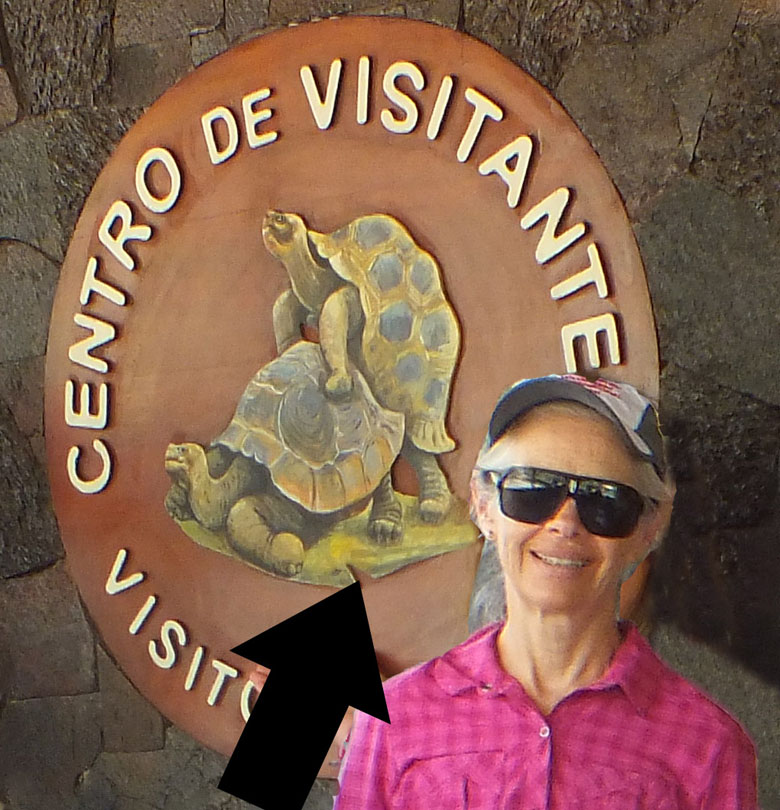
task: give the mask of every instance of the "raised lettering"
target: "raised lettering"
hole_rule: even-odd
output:
[[[91,334],[87,337],[71,346],[68,351],[68,357],[72,362],[100,373],[107,373],[109,364],[102,358],[93,357],[90,353],[93,349],[112,341],[115,337],[116,331],[113,325],[83,313],[74,313],[73,320],[78,326],[90,330]]]
[[[507,186],[507,203],[512,208],[517,206],[524,186],[533,149],[532,139],[526,135],[522,135],[496,152],[481,163],[479,167],[479,172],[483,177],[495,172]]]
[[[225,107],[218,106],[201,115],[201,124],[210,159],[213,165],[217,165],[232,157],[236,151],[239,140],[238,127],[233,113]],[[217,143],[215,129],[216,121],[221,121],[226,125],[228,138],[224,147],[220,148]]]
[[[465,98],[475,109],[457,150],[457,160],[464,163],[468,159],[481,132],[484,123],[487,118],[497,121],[501,121],[503,117],[503,110],[492,100],[473,88],[466,88],[465,93]]]
[[[187,646],[187,635],[185,629],[178,621],[169,619],[164,622],[161,629],[161,640],[164,654],[159,653],[159,642],[155,639],[149,640],[148,649],[150,657],[155,664],[162,669],[171,669],[177,661],[177,650],[174,644],[173,636],[176,636],[179,646]]]
[[[115,595],[131,588],[143,581],[145,577],[144,572],[136,572],[123,579],[119,579],[127,559],[128,553],[126,549],[122,548],[118,551],[105,585],[105,590],[108,595]]]
[[[383,109],[380,114],[380,119],[385,129],[394,134],[406,134],[412,132],[417,124],[419,114],[417,106],[413,99],[397,87],[396,80],[401,77],[405,77],[410,80],[415,90],[420,91],[425,87],[425,79],[417,65],[406,61],[399,61],[390,65],[384,74],[383,83],[383,90],[387,99],[401,111],[402,115],[399,116],[389,108]]]
[[[152,229],[147,225],[132,225],[132,212],[128,204],[121,200],[116,200],[110,207],[99,227],[98,234],[100,241],[127,270],[134,270],[135,262],[131,255],[125,250],[124,245],[127,241],[134,240],[146,241],[152,236]],[[120,224],[119,232],[115,238],[111,232],[118,220]]]
[[[200,668],[204,653],[204,649],[202,646],[198,646],[195,650],[192,658],[185,682],[184,687],[185,691],[191,691],[195,683]]]
[[[434,140],[439,134],[444,116],[446,112],[451,96],[454,83],[451,76],[445,75],[442,79],[427,128],[426,135],[429,140]]]
[[[310,65],[305,65],[300,68],[300,76],[309,105],[317,127],[322,130],[328,129],[332,123],[339,89],[342,66],[342,59],[334,59],[330,66],[328,81],[324,101],[321,97]]]
[[[89,383],[83,383],[80,388],[80,402],[78,410],[74,407],[75,391],[75,384],[70,380],[65,381],[65,397],[64,401],[65,421],[68,426],[102,430],[107,424],[109,410],[108,387],[104,382],[100,384],[98,390],[98,407],[96,412],[92,414],[92,402],[91,387]]]
[[[236,678],[239,674],[237,670],[231,666],[217,659],[212,659],[212,665],[217,672],[217,675],[207,698],[207,702],[209,706],[214,706],[219,700],[226,678]]]
[[[370,78],[370,70],[371,64],[369,56],[361,56],[358,65],[358,83],[356,113],[356,119],[358,124],[363,125],[368,121],[368,105]]]
[[[551,296],[555,301],[573,294],[590,284],[595,284],[599,298],[606,298],[608,294],[608,288],[599,251],[595,243],[591,243],[587,249],[590,265],[585,269],[553,286],[551,290]]]
[[[135,635],[138,633],[158,601],[156,595],[149,595],[135,616],[128,629],[128,633]]]
[[[94,479],[83,479],[79,476],[77,467],[80,454],[80,448],[74,445],[69,449],[66,464],[67,473],[71,484],[80,492],[84,494],[95,494],[103,490],[110,480],[111,472],[111,459],[107,447],[101,439],[95,439],[91,442],[93,448],[100,458],[102,463],[101,472]]]
[[[541,265],[549,261],[581,238],[584,234],[586,229],[584,223],[578,223],[559,235],[557,233],[558,226],[570,199],[571,193],[565,186],[557,189],[528,211],[521,219],[521,227],[526,230],[531,228],[544,218],[546,218],[542,235],[537,245],[535,254],[537,263]]]
[[[118,306],[124,306],[126,302],[126,298],[123,292],[97,278],[98,260],[94,257],[89,257],[80,292],[79,299],[80,303],[84,306],[88,305],[92,292],[100,295]]]
[[[564,325],[561,329],[561,333],[566,369],[568,373],[573,373],[578,370],[575,344],[578,339],[584,338],[586,344],[588,361],[591,368],[598,368],[602,366],[598,342],[598,333],[602,333],[606,336],[610,365],[618,365],[621,361],[618,333],[615,316],[612,312]]]
[[[178,166],[172,154],[166,149],[162,147],[153,147],[146,151],[139,160],[136,166],[135,179],[135,187],[141,201],[148,210],[154,213],[166,213],[176,204],[181,188],[181,174]],[[168,175],[170,188],[167,194],[162,197],[155,196],[148,187],[146,180],[146,175],[149,168],[155,162],[163,166]]]
[[[256,132],[258,124],[271,118],[274,112],[270,109],[264,108],[255,111],[254,105],[269,98],[271,94],[270,88],[263,88],[242,97],[242,107],[248,143],[251,148],[258,148],[274,142],[278,136],[278,131]]]

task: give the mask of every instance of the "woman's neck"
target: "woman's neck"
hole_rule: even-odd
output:
[[[543,714],[548,715],[556,705],[568,695],[597,681],[607,669],[620,642],[620,636],[615,615],[573,617],[561,614],[544,614],[508,605],[507,621],[498,638],[498,654],[502,667],[520,683]]]

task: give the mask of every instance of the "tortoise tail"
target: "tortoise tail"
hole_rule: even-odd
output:
[[[432,419],[424,418],[413,419],[408,426],[408,438],[418,449],[435,454],[449,452],[455,449],[456,443],[448,434],[442,417]]]

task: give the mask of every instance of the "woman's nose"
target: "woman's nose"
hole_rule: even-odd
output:
[[[567,496],[560,508],[546,521],[546,526],[552,531],[559,534],[564,537],[573,537],[585,531],[584,527],[580,519],[575,500],[572,496]]]

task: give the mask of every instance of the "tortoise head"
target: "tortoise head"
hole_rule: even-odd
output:
[[[263,241],[266,247],[271,254],[283,261],[288,254],[307,246],[307,226],[298,214],[281,212],[274,210],[269,210],[264,217],[262,228]]]
[[[200,462],[205,461],[205,455],[202,447],[194,443],[188,443],[178,444],[172,443],[167,446],[165,456],[165,471],[173,478],[180,480],[188,480],[192,471]]]

